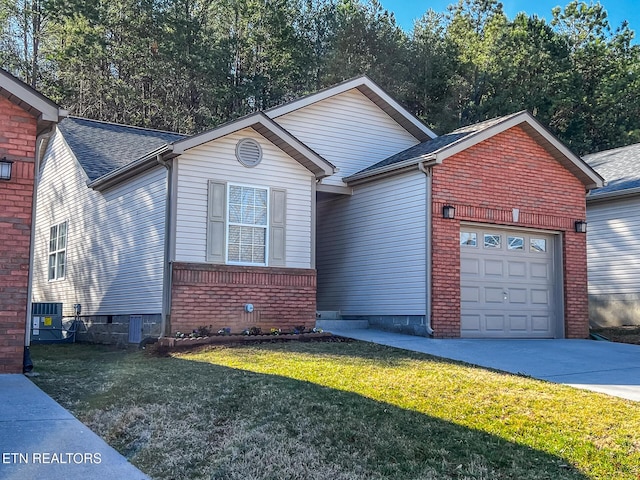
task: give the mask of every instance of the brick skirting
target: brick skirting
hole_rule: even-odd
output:
[[[292,329],[297,326],[313,327],[315,323],[316,305],[316,271],[312,269],[299,269],[180,263],[173,263],[172,268],[172,296],[170,330],[173,335],[176,331],[189,332],[202,326],[210,327],[215,331],[224,328],[230,328],[232,333],[241,333],[245,328],[258,327],[268,334],[271,328]],[[253,304],[254,310],[250,313],[245,311],[245,304]]]

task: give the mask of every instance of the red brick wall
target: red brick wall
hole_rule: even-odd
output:
[[[588,312],[586,250],[586,235],[574,233],[574,221],[586,218],[585,190],[583,184],[555,160],[520,127],[514,127],[449,158],[433,169],[433,280],[432,323],[437,337],[460,337],[460,259],[459,232],[461,220],[563,232],[565,334],[567,338],[584,338],[588,336]],[[446,203],[456,206],[455,220],[442,219],[442,208]],[[512,208],[520,209],[519,222],[512,222]]]
[[[307,328],[313,328],[315,323],[316,301],[316,270],[199,264],[174,263],[172,282],[171,335],[178,331],[187,333],[201,326],[211,326],[216,331],[223,328],[230,328],[233,333],[241,333],[245,328],[258,327],[266,334],[273,328],[280,328],[284,331],[303,324]],[[243,306],[248,303],[254,304],[254,313],[246,313]]]
[[[35,148],[37,123],[35,118],[3,97],[0,97],[0,156],[14,161],[11,181],[0,181],[0,373],[22,373],[22,366],[26,320],[32,204],[33,197]]]

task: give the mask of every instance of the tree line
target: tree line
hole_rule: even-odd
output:
[[[78,116],[185,133],[198,132],[254,111],[268,108],[358,75],[368,75],[440,135],[459,127],[526,108],[576,152],[584,154],[640,141],[640,46],[633,43],[634,33],[626,23],[610,26],[604,5],[574,0],[553,10],[549,21],[522,13],[510,20],[497,0],[460,0],[441,12],[427,10],[406,33],[377,0],[0,0],[0,64]]]

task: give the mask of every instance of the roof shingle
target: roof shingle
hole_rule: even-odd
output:
[[[595,190],[591,192],[590,197],[593,198],[615,192],[621,192],[629,189],[640,188],[640,143],[629,146],[608,150],[587,155],[582,159],[601,175],[607,183],[604,187]]]
[[[147,154],[167,144],[185,137],[180,134],[104,122],[75,117],[69,117],[60,122],[59,128],[70,148],[86,173],[91,182],[117,169],[127,165]]]

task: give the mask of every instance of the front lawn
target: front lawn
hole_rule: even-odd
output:
[[[34,381],[150,476],[159,479],[466,479],[638,479],[640,475],[640,404],[594,393],[366,343],[289,343],[223,347],[161,358],[140,352],[126,352],[93,345],[32,346],[32,356],[40,376]]]

